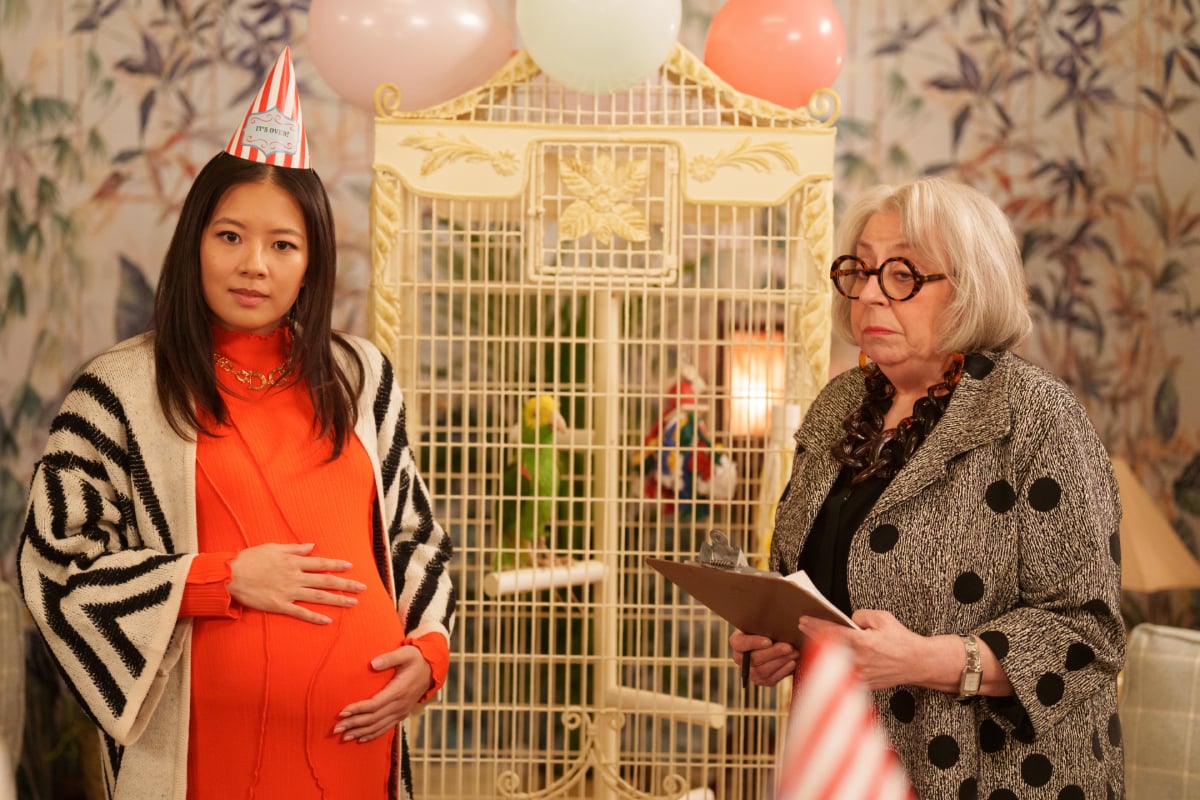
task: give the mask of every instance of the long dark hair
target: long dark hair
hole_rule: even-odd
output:
[[[196,177],[186,197],[163,266],[156,291],[154,308],[156,385],[159,402],[169,424],[181,437],[192,438],[197,431],[208,433],[201,422],[201,411],[220,424],[228,423],[228,411],[215,378],[210,313],[203,294],[200,257],[201,239],[218,203],[229,189],[242,183],[266,183],[285,189],[299,204],[305,221],[309,256],[303,288],[292,309],[293,337],[291,360],[294,377],[304,380],[315,412],[314,431],[319,438],[330,438],[335,458],[347,442],[357,420],[356,400],[363,390],[365,379],[362,361],[349,341],[331,328],[336,272],[336,248],[334,224],[328,196],[318,175],[310,169],[285,168],[246,160],[221,152],[208,162]],[[334,345],[345,351],[353,368],[347,372],[334,356]]]

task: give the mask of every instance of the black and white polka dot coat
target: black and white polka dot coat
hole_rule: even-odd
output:
[[[1015,696],[958,701],[954,695],[908,685],[874,693],[879,714],[921,798],[1089,800],[1123,796],[1123,757],[1116,705],[1116,676],[1124,661],[1125,630],[1120,613],[1119,499],[1109,457],[1077,399],[1060,380],[1009,352],[969,355],[963,376],[941,421],[884,492],[851,540],[848,570],[849,596],[854,609],[884,609],[920,635],[974,632],[990,645],[1015,689]],[[860,403],[865,389],[861,373],[855,368],[833,379],[815,400],[796,436],[797,448],[789,486],[780,502],[772,544],[773,569],[793,571],[803,544],[840,468],[830,455],[830,445],[842,435],[841,421]]]

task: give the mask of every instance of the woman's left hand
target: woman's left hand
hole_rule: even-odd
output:
[[[798,629],[807,636],[838,635],[852,647],[861,680],[872,690],[880,690],[903,684],[917,682],[927,639],[904,626],[890,612],[879,610],[858,610],[851,618],[863,630],[855,630],[839,624],[807,616],[800,618]]]
[[[344,741],[356,740],[366,742],[385,734],[407,718],[420,699],[432,685],[432,671],[417,646],[405,645],[395,650],[384,653],[371,660],[371,669],[380,672],[393,669],[395,673],[382,690],[369,699],[349,704],[339,714],[339,719],[332,732]]]

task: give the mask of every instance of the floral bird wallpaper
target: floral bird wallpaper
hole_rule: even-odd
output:
[[[1021,240],[1035,313],[1035,331],[1022,353],[1067,380],[1085,405],[1113,455],[1124,456],[1193,552],[1200,552],[1200,407],[1185,400],[1200,393],[1200,39],[1195,0],[834,0],[848,35],[845,65],[833,87],[841,97],[834,200],[839,207],[866,186],[936,173],[967,181],[989,193],[1006,210]],[[284,43],[293,46],[314,165],[329,188],[337,216],[341,269],[335,325],[365,334],[369,250],[368,211],[373,124],[367,113],[339,100],[313,68],[304,46],[308,0],[0,0],[0,254],[0,577],[10,580],[28,482],[50,421],[75,370],[86,358],[149,325],[156,276],[182,200],[194,174],[225,142]],[[682,42],[702,56],[706,30],[723,0],[684,0]],[[848,368],[856,354],[835,343],[833,368]],[[493,0],[511,21],[513,0]],[[1195,594],[1184,621],[1196,620]]]

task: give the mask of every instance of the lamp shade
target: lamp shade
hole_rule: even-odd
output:
[[[1124,459],[1113,458],[1112,462],[1120,493],[1123,510],[1120,531],[1122,570],[1122,588],[1129,591],[1150,592],[1171,589],[1200,588],[1200,564],[1177,535]]]
[[[782,331],[753,331],[735,330],[730,332],[730,342],[728,346],[729,388],[728,430],[732,436],[762,436],[769,433],[771,425],[771,409],[783,401],[786,381],[785,345]]]

